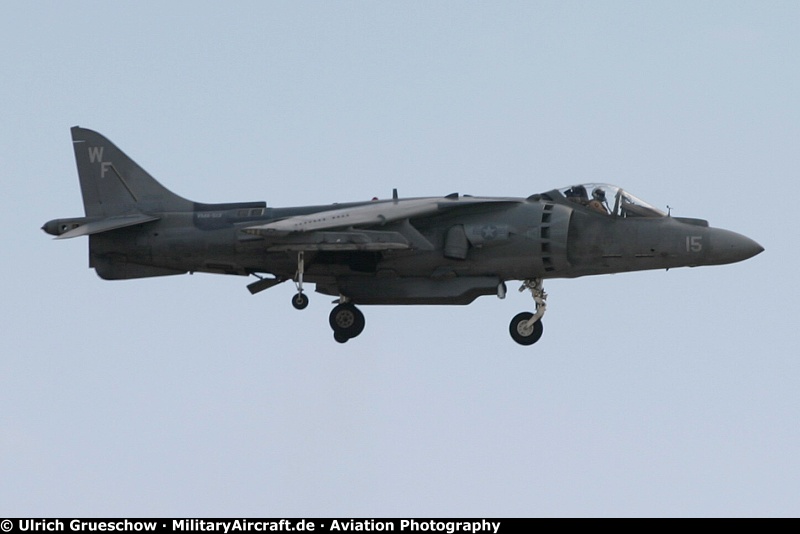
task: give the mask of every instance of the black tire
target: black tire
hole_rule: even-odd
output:
[[[299,310],[303,310],[308,306],[309,302],[309,298],[305,294],[301,293],[297,293],[296,295],[292,297],[292,304],[295,309]]]
[[[509,329],[511,337],[519,344],[524,345],[531,345],[537,342],[542,337],[543,331],[543,325],[541,320],[536,321],[531,327],[523,328],[522,324],[534,316],[532,312],[523,312],[516,315],[511,321]]]
[[[342,334],[338,333],[334,333],[334,339],[339,343],[346,343],[350,338]]]
[[[329,319],[329,323],[335,334],[351,339],[358,336],[363,332],[365,325],[365,318],[362,312],[353,305],[349,303],[336,305],[331,312]]]

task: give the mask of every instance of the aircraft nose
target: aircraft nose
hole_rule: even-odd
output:
[[[719,229],[715,229],[712,235],[711,243],[712,247],[712,255],[716,263],[733,263],[746,260],[764,251],[764,248],[757,242],[743,235],[731,231]]]

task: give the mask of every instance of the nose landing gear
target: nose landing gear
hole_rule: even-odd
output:
[[[521,312],[512,319],[509,329],[511,337],[518,343],[522,345],[531,345],[537,342],[541,337],[543,333],[543,325],[540,319],[531,323],[531,318],[535,315],[530,312]]]
[[[531,345],[539,341],[543,333],[543,325],[541,320],[545,313],[547,295],[543,289],[543,279],[526,279],[520,289],[520,293],[528,288],[531,292],[536,305],[536,310],[534,313],[528,312],[522,312],[515,316],[511,321],[509,328],[511,337],[518,343],[522,345]]]

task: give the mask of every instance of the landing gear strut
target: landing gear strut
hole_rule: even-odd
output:
[[[294,280],[298,293],[292,297],[292,304],[296,310],[303,310],[309,305],[309,299],[303,292],[304,259],[304,251],[298,252],[298,257],[297,261],[298,265],[297,272]]]
[[[335,340],[340,343],[344,343],[351,339],[356,337],[363,332],[365,325],[365,318],[362,312],[351,303],[346,301],[343,296],[339,301],[339,304],[332,309],[329,319],[330,326],[333,330]]]
[[[541,337],[543,333],[543,326],[541,320],[545,313],[546,309],[546,301],[547,295],[543,289],[543,279],[526,279],[520,289],[520,293],[528,288],[531,292],[536,305],[536,310],[534,313],[528,312],[523,312],[515,316],[512,320],[509,328],[511,336],[516,342],[522,345],[531,345],[537,342]]]

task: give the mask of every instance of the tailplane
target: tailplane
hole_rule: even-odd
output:
[[[163,186],[108,139],[96,132],[76,126],[71,129],[74,149],[86,216],[91,217],[116,217],[143,213],[192,211],[194,203],[173,193]]]

